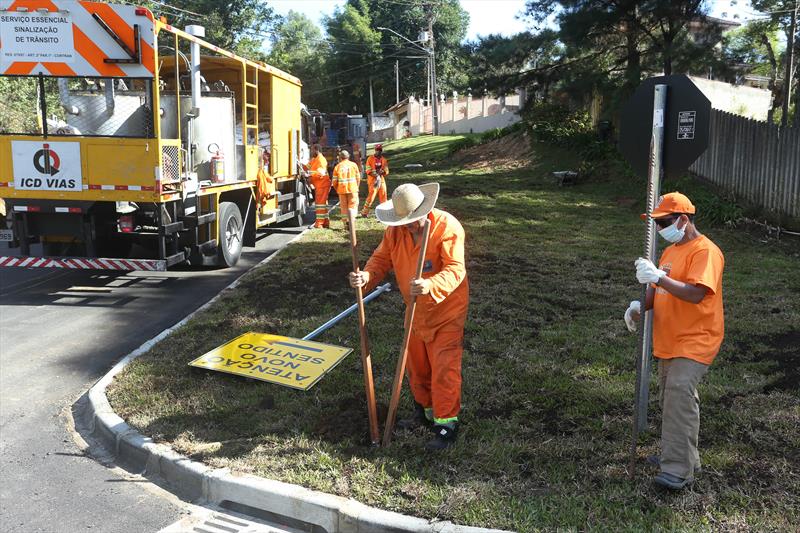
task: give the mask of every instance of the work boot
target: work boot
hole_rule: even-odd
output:
[[[415,402],[414,405],[414,411],[411,417],[399,420],[397,423],[397,427],[402,430],[413,430],[419,427],[433,428],[433,424],[432,419],[427,416],[424,408],[419,404]]]
[[[458,431],[458,423],[455,422],[451,425],[444,425],[436,424],[433,426],[434,438],[426,444],[425,448],[430,451],[437,451],[446,449],[455,444]]]
[[[670,490],[681,490],[693,483],[694,479],[693,477],[684,478],[665,472],[661,472],[654,477],[653,481],[655,484]]]

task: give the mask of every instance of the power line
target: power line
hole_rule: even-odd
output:
[[[341,84],[336,86],[328,87],[319,90],[306,93],[308,96],[319,94],[346,87],[348,87],[360,84],[364,82],[364,80],[357,80],[346,83]],[[407,63],[401,64],[401,68],[407,67],[414,62],[405,62]]]
[[[194,12],[181,8],[176,7],[157,0],[146,0],[150,3],[155,4],[166,7],[179,12],[183,12],[194,16],[203,17],[203,15],[198,13]]]

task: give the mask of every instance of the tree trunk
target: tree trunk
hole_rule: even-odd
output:
[[[663,66],[664,74],[668,76],[672,74],[672,58],[675,33],[672,27],[672,23],[670,22],[668,27],[668,31],[663,34]]]
[[[778,65],[770,40],[766,34],[761,34],[761,43],[765,46],[770,64],[770,77],[768,87],[772,95],[772,99],[768,113],[767,122],[773,124],[775,105],[778,95],[777,85]]]
[[[626,65],[625,78],[628,92],[632,92],[640,84],[641,70],[641,55],[638,49],[638,37],[632,28],[632,23],[626,31]]]
[[[786,71],[784,79],[784,97],[782,109],[781,124],[782,128],[786,127],[788,120],[789,106],[791,102],[791,94],[792,84],[794,77],[794,52],[797,27],[798,2],[795,2],[795,7],[791,14],[791,19],[789,30],[787,36],[786,61]]]

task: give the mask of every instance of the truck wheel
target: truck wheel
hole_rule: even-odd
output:
[[[219,206],[217,250],[218,252],[218,265],[228,267],[234,266],[238,261],[242,252],[243,242],[243,225],[241,213],[237,205],[231,202],[221,202]]]

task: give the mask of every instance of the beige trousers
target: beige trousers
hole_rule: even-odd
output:
[[[659,399],[662,410],[661,450],[660,463],[661,471],[683,478],[693,477],[694,470],[700,467],[700,460],[697,448],[700,418],[699,401],[697,386],[708,370],[708,366],[687,358],[678,357],[671,359],[659,359]]]

